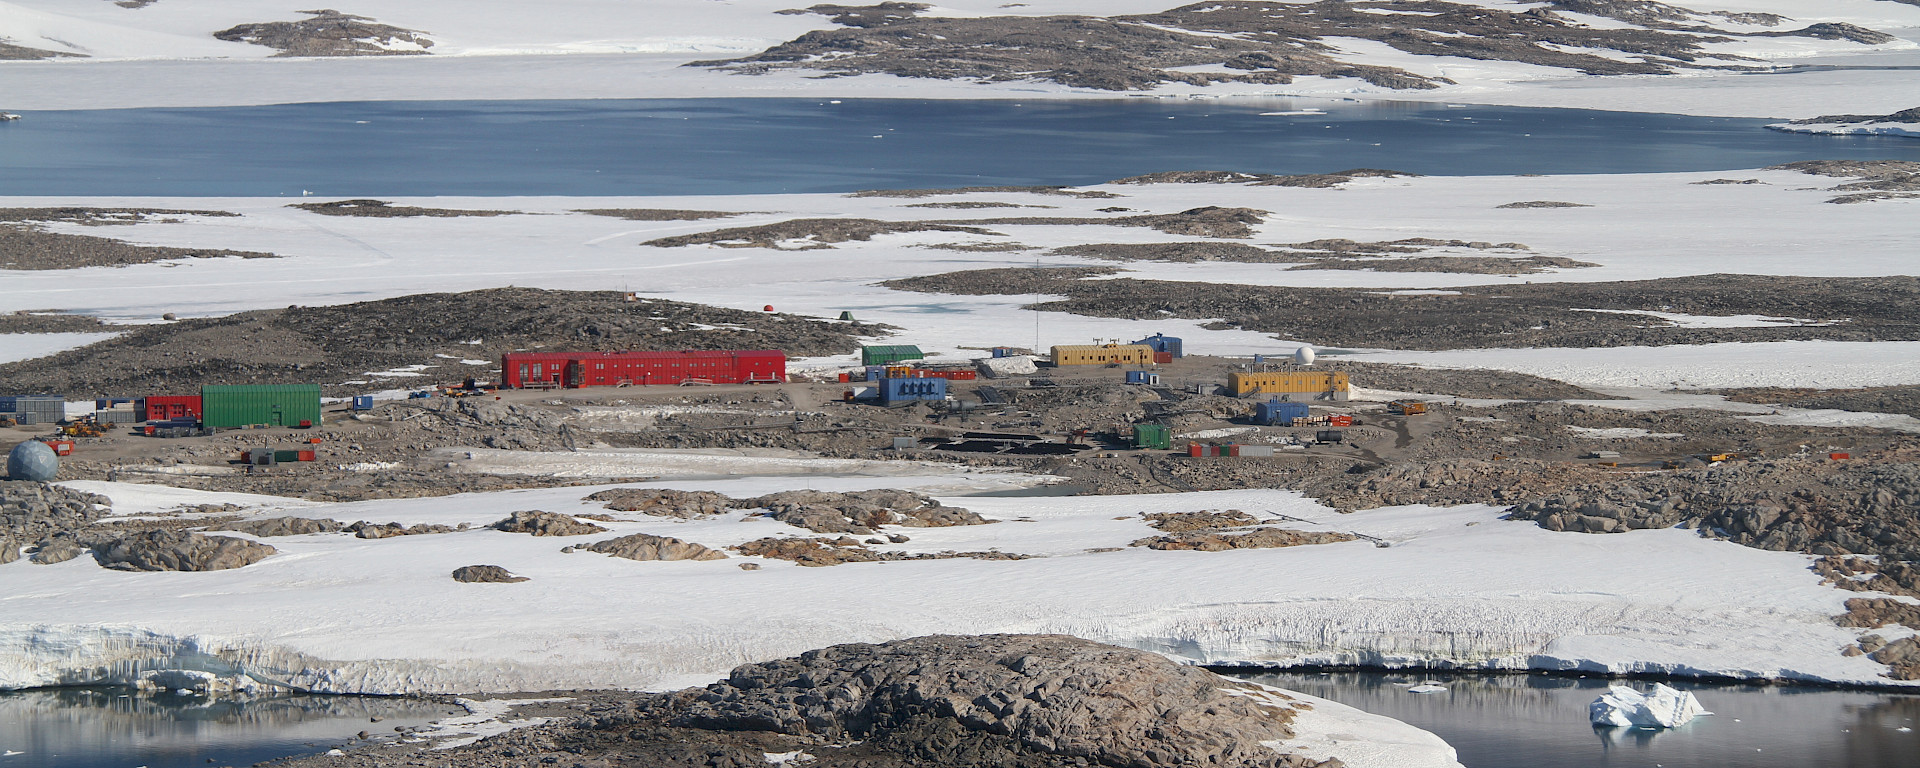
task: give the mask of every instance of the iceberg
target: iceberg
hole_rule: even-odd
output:
[[[1694,694],[1656,683],[1650,691],[1642,693],[1624,685],[1616,685],[1589,705],[1590,720],[1594,726],[1622,727],[1671,728],[1684,724],[1699,716],[1713,714],[1703,709]]]

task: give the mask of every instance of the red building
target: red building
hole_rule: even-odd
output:
[[[691,380],[711,384],[777,383],[786,381],[785,354],[777,350],[747,350],[743,351],[668,351],[507,353],[502,356],[501,386],[512,388],[564,387],[571,388],[630,385],[676,385]]]

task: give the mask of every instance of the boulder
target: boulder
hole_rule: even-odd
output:
[[[712,560],[725,559],[728,555],[698,544],[673,538],[646,534],[635,534],[574,547],[574,551],[590,551],[638,561],[679,560]]]
[[[158,529],[129,535],[95,547],[94,556],[101,566],[118,570],[141,571],[211,571],[244,567],[276,553],[275,547],[244,539]]]
[[[514,583],[528,581],[527,577],[514,576],[504,568],[494,565],[469,565],[458,568],[452,572],[452,578],[457,581],[465,583]]]
[[[537,536],[573,536],[604,532],[609,529],[591,523],[583,522],[569,516],[545,511],[515,511],[510,517],[494,523],[491,527],[497,530],[513,533],[527,533]]]
[[[86,548],[70,537],[62,536],[42,541],[30,557],[31,562],[37,564],[55,564],[71,560],[86,552]]]

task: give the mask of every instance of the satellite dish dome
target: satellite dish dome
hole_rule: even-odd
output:
[[[1301,346],[1294,354],[1294,360],[1301,365],[1312,365],[1316,358],[1315,350],[1310,346]]]
[[[8,456],[7,464],[8,478],[16,480],[24,480],[40,482],[48,482],[54,479],[58,471],[58,458],[50,446],[37,440],[30,440],[14,447]]]

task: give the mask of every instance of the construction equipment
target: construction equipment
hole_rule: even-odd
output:
[[[1394,400],[1387,404],[1388,412],[1395,415],[1406,416],[1417,415],[1426,413],[1428,409],[1426,402],[1402,400]]]
[[[111,423],[103,424],[95,422],[90,419],[83,419],[74,421],[61,427],[59,431],[60,435],[66,437],[91,438],[104,436],[105,432],[112,427]]]

